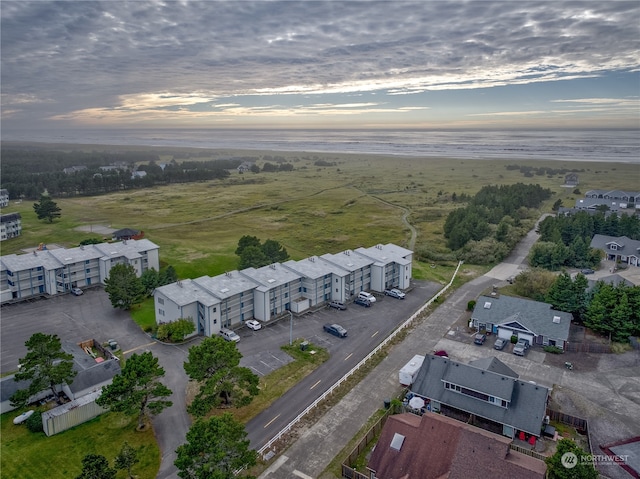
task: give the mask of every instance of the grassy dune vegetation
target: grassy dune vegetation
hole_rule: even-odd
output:
[[[442,229],[447,213],[462,204],[452,201],[452,195],[473,195],[485,184],[535,183],[556,193],[545,207],[547,211],[558,198],[567,206],[573,205],[580,195],[573,194],[573,188],[562,187],[564,174],[524,176],[520,170],[505,168],[513,164],[578,170],[581,193],[597,188],[637,190],[637,165],[608,163],[506,160],[477,160],[389,157],[366,155],[279,152],[211,151],[211,159],[232,155],[254,157],[260,167],[265,154],[278,155],[294,165],[294,172],[233,174],[225,180],[164,186],[93,197],[55,198],[62,211],[62,218],[50,224],[37,220],[31,202],[12,203],[6,212],[19,211],[24,219],[22,237],[3,242],[1,254],[20,253],[21,249],[44,243],[54,243],[71,248],[84,238],[103,238],[100,233],[78,231],[79,227],[91,228],[100,225],[116,228],[128,227],[144,230],[146,237],[160,246],[161,262],[173,265],[181,278],[220,274],[238,267],[234,251],[241,235],[257,235],[261,240],[274,239],[284,245],[293,259],[392,242],[413,249],[447,253]],[[428,277],[442,273],[420,264],[415,264],[416,277]],[[317,166],[318,159],[332,166]],[[409,225],[416,229],[415,243]],[[174,157],[169,150],[166,159]]]

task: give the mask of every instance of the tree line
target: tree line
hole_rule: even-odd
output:
[[[36,149],[14,149],[2,148],[2,187],[7,189],[11,198],[37,199],[45,190],[52,197],[62,197],[92,195],[176,183],[194,182],[225,178],[230,175],[230,171],[238,167],[246,158],[235,158],[204,161],[195,161],[189,160],[179,161],[174,158],[162,166],[160,154],[155,152],[133,151],[114,153],[104,152],[56,151]],[[83,167],[66,174],[64,168]],[[146,176],[133,175],[133,171],[144,171]]]
[[[546,218],[540,223],[538,231],[540,235],[539,241],[532,247],[529,257],[530,266],[541,267],[551,270],[559,270],[565,267],[595,267],[602,260],[602,251],[590,247],[591,241],[595,234],[599,234],[617,237],[626,236],[635,240],[640,240],[640,219],[637,215],[633,215],[599,212],[592,214],[585,211],[581,211],[571,215],[562,215]]]
[[[588,289],[588,279],[582,274],[577,274],[573,279],[568,273],[564,272],[556,276],[549,272],[537,269],[533,269],[522,273],[515,278],[514,285],[514,290],[517,294],[548,303],[555,309],[571,313],[574,319],[588,327],[594,331],[605,334],[610,334],[613,341],[624,342],[628,341],[629,336],[640,336],[640,287],[621,283],[616,285],[602,281],[596,282],[592,289]]]
[[[467,206],[454,210],[447,216],[444,226],[444,236],[447,240],[447,247],[456,253],[457,258],[478,264],[486,264],[502,260],[526,232],[522,227],[521,221],[531,217],[531,211],[540,207],[543,202],[551,197],[552,191],[537,185],[529,185],[519,183],[512,185],[491,185],[483,187],[476,195],[468,200]]]

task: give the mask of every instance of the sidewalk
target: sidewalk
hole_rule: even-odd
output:
[[[395,397],[401,390],[398,380],[398,372],[414,355],[431,353],[437,344],[447,333],[449,329],[465,311],[467,303],[491,286],[495,279],[483,276],[464,285],[455,291],[428,317],[418,324],[402,343],[396,345],[379,365],[335,406],[330,409],[320,420],[306,430],[300,433],[300,437],[261,475],[258,479],[289,479],[296,476],[305,479],[319,478],[324,470],[377,410],[384,407],[384,400]]]

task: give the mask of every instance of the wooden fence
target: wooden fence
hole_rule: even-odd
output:
[[[352,451],[342,465],[342,477],[349,479],[369,479],[369,476],[354,470],[349,465],[354,463],[362,452],[366,449],[370,442],[379,434],[387,419],[391,410],[390,408],[369,430]]]
[[[589,353],[604,354],[611,353],[611,346],[607,344],[594,343],[582,342],[570,342],[565,344],[565,350],[571,352],[580,352]]]
[[[532,457],[543,461],[545,460],[547,456],[546,456],[526,447],[521,446],[513,443],[510,443],[510,449],[514,450],[518,452]]]
[[[568,414],[562,413],[558,411],[547,409],[546,413],[552,421],[556,421],[564,424],[569,425],[575,428],[582,433],[588,433],[588,425],[587,420],[582,418],[573,416]]]

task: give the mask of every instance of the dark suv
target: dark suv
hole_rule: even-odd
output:
[[[329,333],[339,337],[343,338],[347,336],[347,330],[345,329],[341,326],[337,324],[325,324],[323,327],[324,330]]]
[[[334,308],[340,310],[346,310],[347,308],[345,304],[339,301],[331,301],[328,305],[329,307]]]
[[[481,345],[485,343],[486,337],[485,335],[481,333],[477,333],[474,337],[474,343],[478,345]]]
[[[362,298],[357,298],[354,300],[354,304],[357,304],[365,307],[369,307],[371,306],[371,302],[369,300]]]

